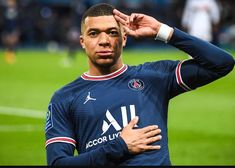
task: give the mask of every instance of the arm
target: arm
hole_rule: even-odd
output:
[[[224,76],[230,72],[233,68],[235,63],[233,57],[229,54],[223,50],[209,43],[187,34],[175,28],[172,37],[169,42],[169,44],[187,53],[193,57],[193,59],[190,59],[184,62],[180,62],[177,67],[180,78],[181,76],[182,82],[186,85],[190,87],[185,89],[187,91],[204,85]]]
[[[145,151],[152,150],[156,150],[160,149],[160,146],[156,145],[157,146],[149,145],[161,139],[161,135],[157,135],[162,131],[155,126],[150,126],[143,128],[137,129],[133,129],[138,122],[138,118],[134,118],[122,131],[120,137],[119,137],[112,141],[110,141],[106,144],[92,151],[80,154],[77,156],[73,156],[74,147],[70,144],[61,143],[57,143],[51,144],[47,146],[47,156],[49,165],[94,165],[92,166],[114,164],[119,162],[119,160],[129,154],[137,154]]]
[[[62,143],[54,143],[47,146],[47,153],[48,165],[53,165],[57,166],[65,165],[90,166],[107,165],[112,163],[113,162],[117,161],[125,155],[128,154],[128,150],[126,145],[122,138],[120,137],[119,137],[114,140],[110,141],[106,144],[92,151],[80,154],[77,156],[73,156],[74,150],[75,147],[70,144]]]
[[[171,45],[187,53],[194,58],[183,63],[181,61],[176,70],[176,77],[173,83],[177,83],[186,91],[190,90],[209,83],[229,73],[233,68],[235,63],[233,57],[229,54],[223,50],[209,43],[187,34],[175,28],[174,29],[158,21],[154,18],[150,16],[142,14],[131,14],[130,16],[126,15],[115,9],[113,12],[116,20],[122,24],[124,29],[127,34],[136,37],[157,37],[161,40],[167,42]],[[174,91],[178,89],[172,83],[173,89],[174,96],[180,93]]]

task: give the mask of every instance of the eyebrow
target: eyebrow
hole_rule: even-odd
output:
[[[108,31],[114,29],[118,31],[121,30],[117,27],[110,27],[104,30],[99,28],[89,28],[87,32],[96,31]]]

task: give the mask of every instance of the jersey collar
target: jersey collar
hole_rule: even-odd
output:
[[[127,70],[128,66],[124,64],[121,68],[116,71],[112,73],[107,75],[97,76],[88,75],[87,72],[83,73],[81,77],[85,80],[96,81],[102,81],[111,79],[119,76],[125,72]]]

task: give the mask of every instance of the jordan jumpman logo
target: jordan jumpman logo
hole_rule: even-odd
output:
[[[85,104],[90,100],[91,100],[95,101],[96,99],[91,97],[90,94],[90,92],[88,92],[88,94],[84,103]]]

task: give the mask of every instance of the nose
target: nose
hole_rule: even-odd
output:
[[[101,32],[103,33],[100,33],[99,41],[99,45],[102,46],[109,46],[110,44],[109,38],[107,34],[105,32]]]

